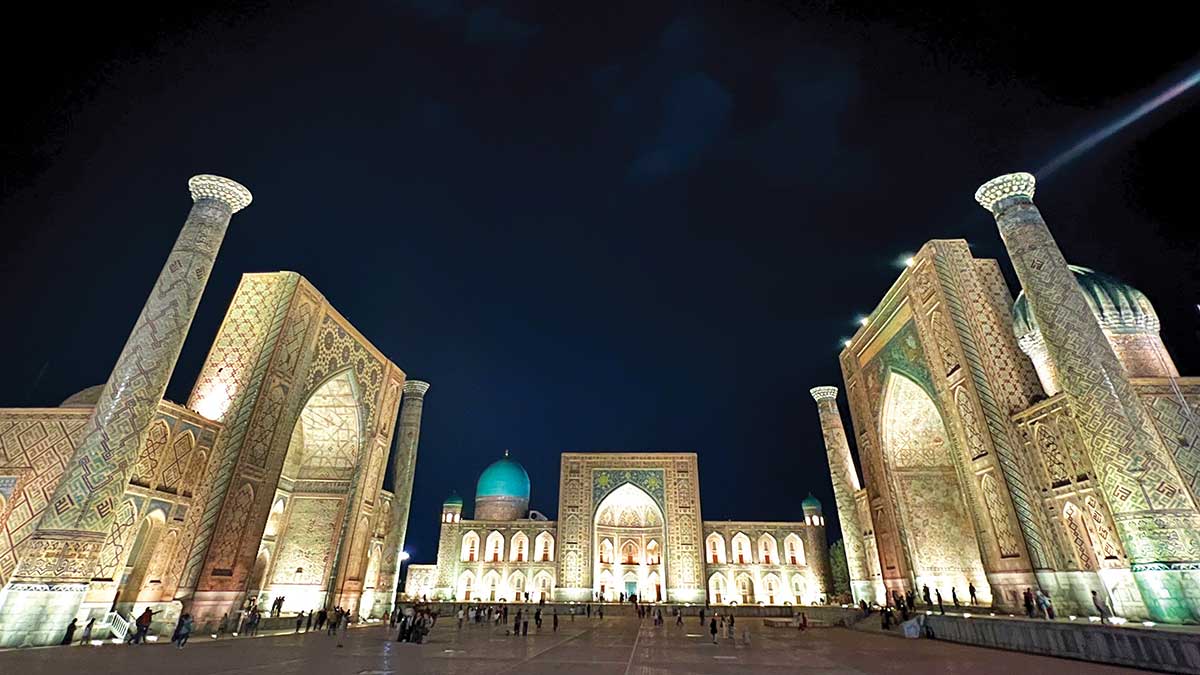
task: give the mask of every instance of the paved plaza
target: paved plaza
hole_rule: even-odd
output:
[[[452,621],[441,621],[423,645],[397,643],[384,626],[351,629],[343,638],[344,648],[337,647],[338,638],[319,633],[198,641],[179,651],[170,645],[41,648],[0,652],[0,673],[70,673],[168,673],[178,675],[222,673],[386,675],[390,673],[523,673],[669,674],[674,673],[900,673],[924,672],[1015,675],[1027,673],[1129,673],[1130,669],[924,640],[910,640],[841,628],[815,628],[803,633],[791,629],[765,628],[758,619],[739,620],[752,630],[749,647],[726,640],[715,646],[694,617],[681,628],[669,623],[661,628],[632,617],[568,620],[564,618],[557,633],[551,632],[548,621],[542,632],[515,638],[491,627],[466,627],[459,632]]]

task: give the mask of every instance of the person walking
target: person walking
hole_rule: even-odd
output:
[[[1023,602],[1027,618],[1032,618],[1034,610],[1034,599],[1030,588],[1027,587],[1023,594]]]
[[[68,646],[72,643],[74,634],[77,629],[77,619],[73,618],[67,626],[65,630],[65,633],[59,645]]]
[[[970,602],[972,606],[978,606],[978,602],[976,594],[976,589],[973,584],[974,583],[969,583],[968,587]]]
[[[678,608],[675,609],[676,621],[676,626],[683,626],[683,615],[682,611]]]
[[[228,629],[228,614],[226,611],[223,616],[218,626],[217,639],[223,636]]]
[[[300,633],[300,631],[304,621],[304,612],[300,611],[296,618],[295,631],[296,634]]]
[[[147,607],[137,619],[135,623],[136,629],[135,633],[127,640],[127,644],[140,644],[144,643],[152,620],[152,617],[155,613]]]
[[[712,643],[717,645],[717,639],[718,629],[716,617],[714,616],[710,621],[709,630],[712,637]]]
[[[528,613],[526,613],[523,618],[521,627],[522,631],[522,636],[527,636],[528,633],[529,623]]]
[[[458,630],[462,630],[464,619],[464,610],[461,608],[459,608],[456,614],[457,620],[457,626]]]
[[[938,606],[940,614],[943,615],[945,614],[942,596],[940,592],[940,589],[936,589],[935,592]]]
[[[312,625],[314,610],[310,610],[308,613],[305,624],[305,628],[304,632],[306,633],[310,631]]]
[[[705,615],[706,613],[704,608],[699,609],[699,621],[701,626],[703,626],[705,622]]]
[[[175,643],[178,649],[182,649],[187,642],[194,627],[194,623],[190,613],[185,613],[181,618],[180,624],[178,628]]]
[[[95,622],[95,618],[93,616],[84,627],[79,645],[86,645],[91,641],[93,626]]]
[[[553,618],[552,616],[553,626],[553,632],[557,632],[559,624],[559,619],[556,607],[553,612]]]
[[[728,630],[727,637],[730,639],[736,639],[735,618],[731,611],[729,618],[728,625]]]
[[[926,583],[923,587],[923,600],[927,606],[932,606],[933,602],[931,598],[930,589]]]
[[[1091,593],[1094,605],[1100,615],[1101,623],[1103,624],[1107,624],[1111,622],[1112,613],[1105,599],[1098,595],[1094,589]]]

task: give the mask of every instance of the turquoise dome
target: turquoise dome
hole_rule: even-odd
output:
[[[477,482],[476,499],[483,497],[511,497],[528,501],[530,493],[530,480],[528,474],[521,464],[509,458],[506,453],[505,457],[488,466],[481,474]]]
[[[452,491],[451,495],[448,496],[444,502],[444,506],[461,506],[465,503],[462,498],[456,491]]]
[[[1083,291],[1089,307],[1103,328],[1114,333],[1132,333],[1157,332],[1160,327],[1159,319],[1148,298],[1137,289],[1113,277],[1085,267],[1069,265]],[[1035,319],[1030,310],[1027,298],[1022,289],[1013,305],[1013,327],[1016,337],[1021,338],[1040,332]]]
[[[807,508],[814,508],[821,509],[821,502],[810,492],[806,498],[802,502],[802,507]]]

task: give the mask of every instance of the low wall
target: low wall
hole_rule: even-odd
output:
[[[736,606],[711,606],[660,603],[645,606],[651,610],[661,607],[664,617],[672,617],[674,609],[679,608],[685,616],[697,617],[702,608],[708,617],[716,613],[741,617],[777,617],[790,618],[795,613],[805,613],[810,621],[815,620],[832,625],[852,625],[861,614],[857,609],[832,606],[760,606],[756,605]],[[421,604],[435,609],[442,616],[453,615],[461,607],[486,607],[490,604],[507,605],[510,615],[521,609],[533,611],[540,607],[546,616],[556,610],[560,616],[569,615],[573,607],[577,616],[585,615],[587,603],[548,603],[541,605],[534,603],[468,603],[434,602]],[[602,606],[605,616],[634,616],[637,612],[631,603],[591,603],[593,617]],[[401,603],[407,606],[411,603]]]
[[[1200,674],[1200,635],[1187,632],[1133,627],[1120,627],[1062,622],[1009,620],[986,617],[965,618],[930,614],[925,620],[937,639],[988,647],[1171,672]]]

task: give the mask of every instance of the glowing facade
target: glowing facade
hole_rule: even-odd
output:
[[[614,601],[633,595],[650,602],[708,602],[714,604],[816,604],[828,601],[832,591],[821,503],[810,497],[797,504],[805,519],[799,522],[702,521],[700,510],[697,459],[693,453],[564,453],[561,459],[558,520],[552,521],[529,509],[529,480],[522,466],[507,456],[487,468],[478,480],[474,519],[463,519],[463,501],[455,494],[443,504],[437,565],[410,565],[405,590],[410,596],[471,601]]]
[[[85,390],[52,409],[0,409],[0,582],[0,646],[56,644],[69,620],[97,618],[96,636],[145,607],[154,608],[159,631],[172,626],[182,610],[191,611],[199,626],[236,614],[250,603],[286,596],[285,612],[337,604],[368,614],[376,607],[390,608],[394,585],[381,575],[385,545],[403,546],[393,518],[407,518],[407,504],[397,511],[381,485],[406,376],[367,341],[300,275],[289,272],[244,275],[186,406],[161,400],[231,214],[250,203],[249,191],[228,179],[201,175],[190,182],[195,205],[107,384]],[[396,484],[407,500],[411,470]],[[415,436],[407,455],[415,458]]]
[[[930,589],[965,598],[968,584],[975,585],[980,602],[1018,608],[1025,588],[1043,589],[1063,612],[1093,613],[1091,591],[1095,590],[1121,615],[1167,622],[1200,620],[1195,568],[1200,568],[1196,479],[1200,380],[1180,377],[1158,334],[1158,319],[1145,295],[1109,276],[1067,265],[1032,203],[1033,176],[1018,173],[983,185],[976,198],[995,215],[1024,289],[1015,304],[995,261],[975,259],[963,240],[934,240],[924,245],[840,355],[865,485],[858,488],[857,473],[831,427],[841,425],[832,393],[818,399],[845,538],[855,599],[882,600],[885,592]]]

